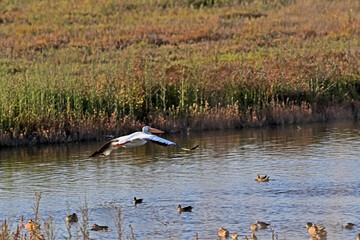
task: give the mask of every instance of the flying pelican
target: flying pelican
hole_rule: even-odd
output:
[[[148,141],[164,146],[174,146],[184,150],[188,151],[196,149],[198,145],[190,149],[186,148],[180,146],[175,143],[152,134],[150,133],[163,133],[163,131],[147,126],[144,126],[141,132],[136,132],[129,135],[124,136],[116,138],[104,144],[100,149],[96,151],[88,157],[95,157],[100,155],[104,156],[108,156],[114,150],[120,147],[128,148],[142,146]]]

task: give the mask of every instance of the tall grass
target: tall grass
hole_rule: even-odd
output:
[[[37,225],[31,225],[35,227],[27,227],[24,223],[24,219],[21,215],[20,222],[15,229],[10,225],[8,220],[2,220],[0,227],[0,240],[41,240],[48,239],[46,240],[60,239],[57,235],[57,231],[55,223],[52,217],[50,215],[47,220],[43,221],[40,220],[39,211],[40,202],[42,194],[41,192],[36,192],[34,197],[35,202],[32,207],[34,211],[34,217],[35,221],[30,220]],[[81,204],[79,211],[81,212],[81,221],[78,223],[73,223],[75,227],[79,228],[82,236],[74,236],[75,239],[82,239],[86,240],[90,239],[90,231],[89,227],[90,221],[90,213],[86,197],[86,195],[84,200]],[[125,232],[123,226],[125,222],[122,216],[122,209],[120,205],[119,207],[115,207],[114,212],[116,213],[115,218],[115,223],[118,233],[118,240],[127,239],[135,240],[135,234],[133,228],[129,224],[130,231]],[[72,239],[71,228],[71,223],[66,223],[66,227],[69,235],[68,237],[62,235],[62,238],[67,239]],[[64,216],[65,221],[66,216]]]
[[[305,0],[295,1],[226,0],[142,1],[45,1],[31,0],[15,4],[11,1],[1,2],[0,33],[3,39],[0,43],[0,146],[44,142],[62,142],[95,139],[110,133],[116,135],[137,129],[144,124],[155,124],[168,130],[176,131],[188,128],[199,129],[252,126],[267,124],[281,124],[341,117],[359,116],[360,71],[359,50],[359,19],[360,4],[355,1],[316,1]]]

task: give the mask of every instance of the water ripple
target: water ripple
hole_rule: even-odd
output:
[[[15,223],[22,214],[27,218],[33,217],[34,192],[39,191],[43,192],[40,208],[40,214],[42,221],[51,215],[55,221],[59,237],[67,235],[64,218],[68,212],[79,211],[85,200],[89,206],[90,224],[108,225],[112,230],[106,233],[91,233],[91,238],[102,239],[117,239],[116,214],[116,207],[122,206],[124,234],[130,236],[130,223],[138,239],[192,239],[197,234],[202,239],[216,239],[218,227],[222,226],[242,236],[250,234],[249,226],[258,220],[270,221],[280,239],[304,239],[309,238],[304,225],[309,221],[327,225],[329,240],[346,239],[348,232],[341,231],[340,222],[354,222],[359,224],[357,216],[359,211],[360,165],[359,157],[360,145],[360,126],[351,122],[327,125],[316,125],[302,126],[300,131],[295,127],[287,127],[274,129],[256,129],[233,131],[219,131],[195,134],[178,138],[172,134],[165,137],[185,146],[200,143],[199,149],[190,153],[175,149],[149,144],[137,149],[120,149],[109,157],[93,159],[86,158],[90,152],[102,143],[95,143],[14,149],[1,149],[0,154],[0,220],[11,218]],[[194,206],[193,212],[178,214],[176,210],[178,204]],[[270,182],[266,183],[255,182],[256,174],[270,174]],[[270,231],[264,229],[256,234],[261,239],[271,239]],[[134,196],[144,199],[144,203],[136,206],[131,203]],[[157,216],[154,220],[153,210]]]

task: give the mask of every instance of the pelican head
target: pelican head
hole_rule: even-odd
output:
[[[164,132],[155,128],[152,128],[148,126],[144,126],[142,130],[142,132],[147,133],[164,133]]]

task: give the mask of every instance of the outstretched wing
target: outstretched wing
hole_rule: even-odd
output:
[[[127,144],[128,142],[119,143],[119,141],[118,139],[114,139],[104,144],[100,149],[96,151],[91,155],[90,154],[89,158],[99,156],[106,156],[110,155],[112,151],[116,149],[118,147]]]
[[[100,149],[96,151],[91,155],[88,157],[104,156],[108,156],[114,150],[121,146],[126,147],[135,147],[140,146],[146,143],[146,141],[150,141],[157,144],[164,146],[172,146],[180,148],[180,149],[188,151],[196,149],[198,145],[189,149],[187,148],[182,147],[175,143],[152,134],[141,132],[137,132],[132,134],[114,139],[104,144]]]
[[[112,147],[112,141],[110,141],[106,143],[102,146],[101,146],[99,150],[95,151],[94,153],[89,156],[89,158],[94,157],[101,155],[105,156],[109,155],[112,151],[113,150]]]
[[[157,135],[148,134],[144,134],[140,137],[143,139],[160,145],[165,146],[173,146],[181,149],[184,150],[188,151],[196,149],[198,146],[198,145],[189,149],[187,148],[185,148],[175,143],[160,137],[156,136]]]

